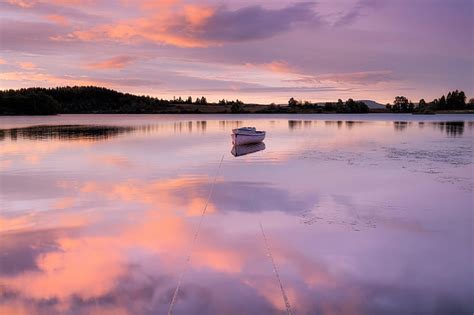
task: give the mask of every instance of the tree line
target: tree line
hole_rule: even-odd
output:
[[[123,93],[106,88],[90,86],[80,87],[76,86],[72,87],[67,86],[54,88],[26,88],[15,90],[11,89],[0,91],[0,115],[38,115],[63,114],[98,113],[199,113],[203,112],[214,113],[303,113],[367,113],[372,110],[363,102],[350,99],[344,101],[340,99],[336,102],[328,102],[321,104],[297,100],[293,97],[289,99],[288,105],[277,105],[273,103],[265,106],[246,105],[240,100],[229,100],[223,99],[215,103],[209,103],[205,97],[199,97],[194,100],[191,96],[184,99],[180,97],[169,100],[146,96],[138,96],[127,93]],[[474,110],[474,99],[470,99],[466,104],[466,96],[464,92],[456,90],[428,103],[422,98],[416,105],[404,96],[397,96],[392,104],[386,104],[386,110],[393,112],[410,113],[430,113],[441,110]]]
[[[290,108],[313,109],[320,112],[325,112],[348,113],[369,113],[369,107],[364,102],[360,101],[355,101],[351,98],[344,102],[340,98],[336,103],[326,102],[323,106],[316,103],[312,103],[308,101],[298,101],[293,98],[289,98],[288,105]]]
[[[466,103],[467,98],[464,92],[456,90],[447,93],[447,96],[443,95],[439,98],[437,98],[430,102],[426,102],[423,98],[419,100],[418,104],[415,104],[404,96],[396,96],[394,100],[393,104],[387,104],[386,109],[392,112],[411,113],[433,113],[436,111],[467,110],[474,110],[474,98],[472,98]]]
[[[187,104],[204,105],[208,104],[207,100],[204,96],[196,98],[194,102],[191,96],[185,99],[180,97],[169,100],[146,96],[138,96],[127,93],[123,93],[106,88],[90,86],[74,87],[68,87],[46,88],[26,88],[15,90],[12,89],[0,91],[0,115],[39,115],[85,113],[175,113],[184,111],[181,109],[177,109],[176,105],[183,105]],[[223,100],[227,104],[233,104],[244,105],[241,101],[231,101]]]

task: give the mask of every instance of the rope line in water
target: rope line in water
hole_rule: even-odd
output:
[[[262,234],[265,244],[267,250],[267,254],[270,258],[273,268],[273,270],[275,274],[278,281],[287,312],[287,315],[292,315],[291,304],[290,306],[289,300],[284,289],[279,273],[269,246],[268,241],[261,222],[260,223],[259,221]]]
[[[207,210],[208,205],[212,195],[216,181],[218,176],[224,159],[224,155],[222,155],[219,165],[210,189],[206,200],[205,205],[201,214],[198,225],[195,232],[194,237],[187,256],[185,262],[185,266],[181,274],[180,274],[176,289],[175,289],[168,311],[168,315],[172,315],[179,291],[185,272],[187,271],[193,250],[198,238],[202,223]]]

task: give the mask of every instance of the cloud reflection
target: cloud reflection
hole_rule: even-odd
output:
[[[216,185],[175,309],[175,314],[284,314],[284,304],[258,229],[258,220],[264,221],[272,251],[292,306],[297,314],[431,314],[468,313],[472,308],[468,243],[470,194],[434,181],[431,174],[413,174],[399,168],[407,160],[420,171],[422,165],[436,163],[438,169],[452,176],[469,169],[469,131],[459,138],[448,138],[426,123],[423,130],[407,127],[403,133],[396,133],[391,122],[358,123],[342,120],[327,123],[305,120],[293,124],[294,132],[288,132],[288,119],[251,121],[268,130],[272,146],[264,151],[266,157],[287,153],[286,158],[250,164],[256,155],[241,159],[228,158]],[[193,155],[194,143],[229,151],[229,129],[246,121],[190,121],[186,118],[183,122],[171,120],[148,128],[135,127],[134,132],[123,132],[120,142],[115,135],[92,142],[75,136],[48,136],[60,131],[48,131],[45,137],[18,138],[12,143],[9,135],[0,145],[0,153],[15,161],[2,174],[1,198],[6,211],[0,213],[0,314],[165,314],[181,272],[210,188],[215,162],[214,149]],[[353,230],[327,223],[308,225],[301,221],[302,212],[312,209],[313,214],[347,221],[354,218],[362,222],[367,218],[377,220],[377,228]],[[30,153],[40,156],[39,164],[17,164]],[[433,142],[421,142],[415,131],[427,134],[441,146],[433,149]],[[160,157],[170,160],[179,155],[181,164],[169,166]],[[398,144],[407,131],[414,133],[407,144]],[[403,185],[416,179],[424,185]],[[393,183],[381,189],[378,181]],[[347,162],[348,157],[357,162],[357,168]],[[144,126],[140,120],[131,125]],[[453,206],[446,212],[446,202]]]

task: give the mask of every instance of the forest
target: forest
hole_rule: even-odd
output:
[[[104,113],[143,114],[148,113],[152,114],[203,113],[338,113],[362,113],[377,112],[414,113],[427,114],[442,111],[474,110],[474,102],[473,98],[466,104],[466,96],[463,91],[456,90],[428,103],[422,99],[416,104],[410,101],[405,96],[397,96],[392,104],[387,104],[385,109],[378,110],[370,109],[364,102],[351,99],[344,101],[340,99],[336,102],[314,103],[307,101],[298,101],[292,97],[286,105],[278,105],[273,103],[269,105],[247,104],[239,100],[227,100],[223,99],[216,103],[209,103],[205,97],[199,97],[193,100],[191,96],[184,99],[180,97],[170,100],[147,96],[140,96],[124,93],[101,87],[87,86],[71,86],[52,88],[26,88],[14,90],[13,89],[0,91],[0,115],[43,115],[66,114],[95,114]]]

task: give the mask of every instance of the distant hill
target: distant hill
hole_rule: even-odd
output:
[[[372,100],[358,100],[365,103],[369,108],[370,109],[385,109],[385,105],[384,105]]]

